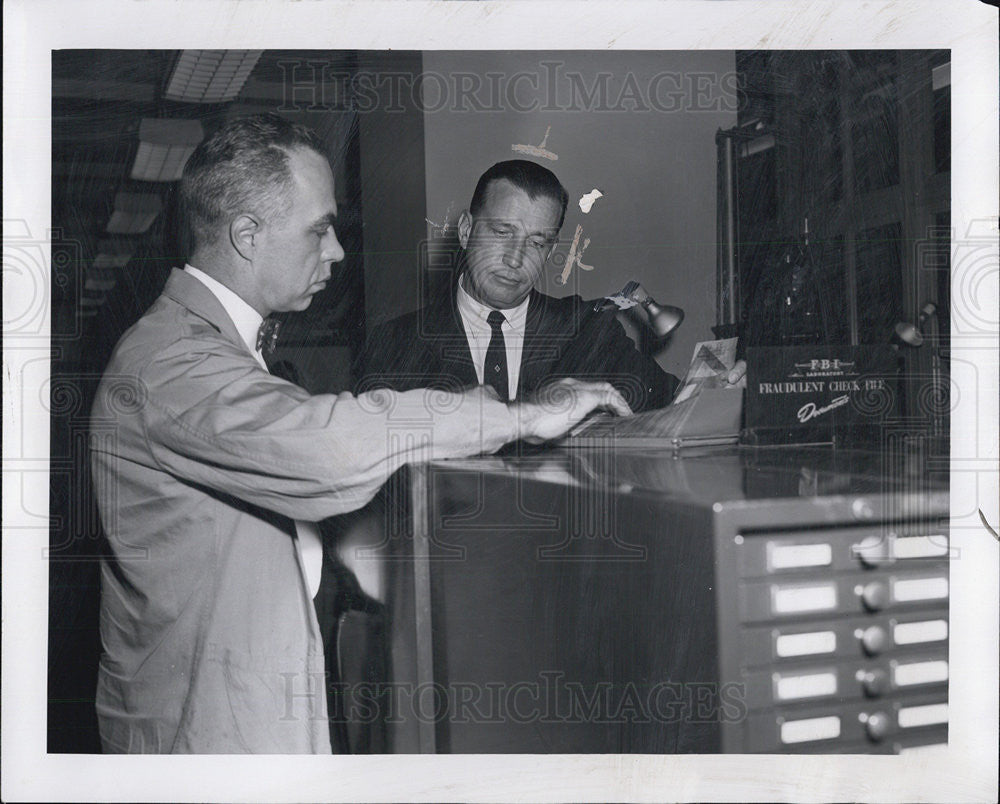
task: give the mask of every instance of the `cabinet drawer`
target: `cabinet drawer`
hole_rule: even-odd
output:
[[[799,531],[743,534],[737,541],[736,548],[738,552],[737,571],[742,578],[754,578],[789,575],[816,570],[851,571],[858,569],[897,566],[909,568],[918,568],[931,562],[947,560],[949,553],[947,533],[941,530],[930,533],[913,532],[904,525],[896,526],[885,525],[880,527],[815,529]]]
[[[813,618],[902,610],[918,606],[939,606],[948,599],[947,566],[934,571],[914,573],[904,572],[841,575],[819,574],[815,577],[784,580],[775,579],[743,582],[740,588],[740,619],[744,622],[780,621],[806,617]]]
[[[917,744],[939,741],[947,729],[947,713],[946,690],[936,694],[906,697],[900,699],[867,701],[844,705],[834,702],[773,710],[749,715],[744,733],[746,752],[813,751],[840,752],[845,744],[864,744],[881,747],[903,744]]]
[[[947,608],[927,611],[881,615],[865,614],[800,623],[776,624],[742,628],[742,667],[749,668],[793,664],[811,660],[873,658],[890,654],[894,656],[946,644],[949,630]]]

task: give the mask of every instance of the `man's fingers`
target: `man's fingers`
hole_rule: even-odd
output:
[[[573,393],[577,394],[577,403],[582,406],[582,412],[585,416],[594,409],[601,408],[609,411],[619,416],[632,416],[632,410],[619,391],[608,382],[583,382],[577,383],[577,387],[573,389]]]
[[[746,362],[743,360],[739,360],[729,372],[727,376],[727,382],[731,385],[736,385],[745,377],[746,371]]]
[[[632,416],[632,411],[622,395],[609,383],[565,379],[547,386],[544,393],[537,394],[532,402],[517,403],[520,419],[520,437],[532,443],[540,443],[563,435],[594,411],[607,410],[619,416]]]
[[[607,382],[582,382],[573,390],[579,394],[579,398],[583,403],[585,415],[595,408],[603,408],[619,416],[632,416],[632,410],[620,392]],[[591,399],[596,400],[591,405]]]
[[[617,415],[625,417],[633,415],[632,410],[620,393],[614,388],[609,386],[607,393],[605,395],[604,406],[609,409]]]

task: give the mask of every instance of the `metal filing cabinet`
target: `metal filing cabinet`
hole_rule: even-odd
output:
[[[339,543],[343,559],[385,613],[389,680],[408,689],[515,692],[554,678],[560,683],[546,717],[467,717],[448,709],[435,719],[395,716],[385,724],[387,750],[404,752],[709,753],[882,753],[947,741],[948,559],[946,484],[920,464],[885,467],[886,455],[827,449],[723,449],[680,452],[597,447],[498,458],[439,462],[410,470],[388,509],[375,511]],[[571,718],[570,684],[585,690],[593,715]],[[673,715],[671,700],[653,695],[672,684],[684,698]],[[634,710],[620,717],[623,690]],[[608,717],[594,691],[609,694]]]
[[[919,495],[838,497],[815,501],[809,506],[787,501],[776,502],[763,511],[757,506],[719,504],[715,509],[720,678],[744,685],[748,716],[739,722],[722,724],[723,752],[896,752],[908,746],[947,742],[948,620],[949,551],[944,493]]]

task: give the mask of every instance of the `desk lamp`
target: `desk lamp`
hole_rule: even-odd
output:
[[[658,338],[663,338],[681,324],[685,315],[683,309],[670,305],[661,305],[652,298],[639,283],[633,280],[627,283],[618,293],[597,300],[593,308],[595,312],[615,311],[639,307],[644,314],[643,318],[646,324]]]

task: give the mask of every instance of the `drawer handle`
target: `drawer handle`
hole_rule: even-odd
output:
[[[885,629],[878,625],[874,625],[863,629],[859,629],[855,631],[855,635],[859,640],[865,653],[870,656],[874,656],[884,651],[888,645],[888,635]]]

